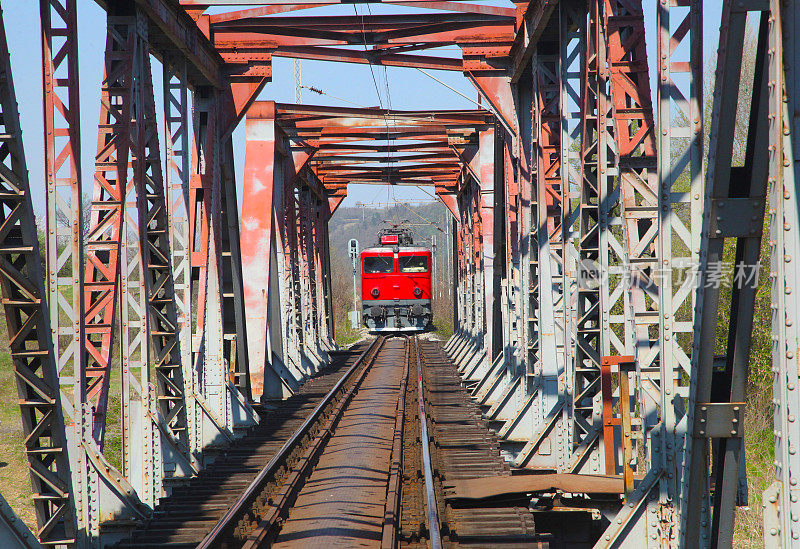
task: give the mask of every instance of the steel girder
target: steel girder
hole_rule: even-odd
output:
[[[191,132],[189,117],[189,98],[185,62],[179,62],[174,66],[168,63],[163,63],[163,95],[165,148],[164,177],[173,277],[173,283],[177,316],[178,334],[185,391],[185,402],[189,437],[188,442],[190,453],[197,456],[202,450],[202,441],[198,435],[201,431],[198,426],[202,421],[202,410],[194,398],[197,391],[197,376],[192,365],[192,328],[191,277],[189,235],[190,138]]]
[[[800,222],[798,200],[798,174],[800,170],[800,146],[798,116],[798,99],[800,84],[797,34],[800,29],[800,5],[796,2],[771,1],[770,5],[769,80],[769,194],[771,234],[770,239],[771,263],[770,267],[773,344],[772,348],[775,437],[776,482],[764,494],[764,542],[768,548],[791,547],[800,537],[800,530],[794,519],[800,511],[798,496],[796,447],[800,438],[796,421],[800,406],[796,393],[798,385],[798,313],[800,309],[796,288],[798,279],[797,260],[800,256]]]
[[[278,399],[293,394],[304,380],[315,373],[329,361],[327,351],[333,347],[332,339],[330,282],[326,280],[330,271],[327,247],[327,224],[330,218],[332,194],[339,192],[338,187],[325,187],[317,178],[309,163],[316,153],[307,140],[285,132],[277,116],[282,108],[296,108],[264,102],[255,104],[247,116],[247,141],[242,220],[242,256],[244,276],[248,281],[245,294],[247,330],[252,334],[265,334],[265,338],[251,338],[249,352],[252,363],[254,395],[264,399]],[[293,122],[286,127],[296,128]]]
[[[47,275],[46,280],[49,302],[54,305],[50,308],[50,321],[62,392],[62,407],[67,418],[76,421],[75,407],[79,406],[82,369],[84,353],[83,295],[73,289],[83,287],[83,228],[80,147],[80,115],[78,73],[77,17],[75,0],[40,0],[40,15],[42,26],[42,42],[44,118],[45,172],[47,184],[47,227]]]
[[[188,189],[189,226],[188,230],[190,279],[189,297],[197,290],[197,303],[192,305],[186,318],[192,329],[192,353],[191,366],[194,404],[195,447],[203,448],[227,443],[256,421],[257,417],[244,392],[248,391],[249,383],[241,374],[246,371],[246,340],[243,318],[238,231],[229,220],[238,218],[235,200],[230,196],[236,191],[232,169],[230,136],[224,135],[229,125],[229,114],[221,106],[223,102],[216,89],[202,88],[194,92],[193,148]]]
[[[714,117],[711,124],[699,268],[700,274],[696,297],[689,398],[685,420],[687,433],[681,478],[681,540],[702,539],[711,545],[732,543],[733,513],[738,490],[740,461],[743,456],[743,430],[734,425],[720,431],[720,425],[709,425],[710,429],[699,423],[710,407],[736,411],[743,409],[756,287],[752,285],[732,289],[730,328],[725,347],[727,352],[724,365],[715,365],[714,343],[720,306],[720,285],[709,283],[709,266],[723,260],[725,238],[734,238],[736,243],[736,261],[749,265],[758,264],[768,169],[768,157],[765,147],[768,137],[767,19],[763,14],[756,57],[745,166],[732,169],[735,121],[729,116]],[[715,113],[736,112],[748,11],[727,1],[723,7],[718,64],[713,108]],[[715,442],[713,465],[716,482],[712,514],[708,497],[709,438]],[[752,217],[752,225],[745,224]]]
[[[637,379],[633,387],[642,410],[641,417],[647,429],[656,423],[656,407],[661,403],[658,392],[649,390],[651,379],[658,376],[658,303],[659,291],[654,274],[659,267],[656,239],[658,232],[658,199],[656,138],[644,37],[644,16],[640,4],[614,0],[606,0],[603,11],[610,90],[617,148],[620,189],[619,203],[622,226],[624,283],[626,287],[624,307],[624,323],[626,354],[631,351],[637,360]]]
[[[277,327],[270,319],[270,300],[275,301],[277,297],[273,295],[273,287],[277,282],[277,273],[273,273],[277,259],[275,236],[276,232],[273,204],[276,192],[283,186],[282,162],[276,144],[274,116],[257,118],[251,115],[246,120],[247,139],[245,157],[245,172],[243,186],[242,234],[243,268],[244,276],[248,281],[245,292],[247,330],[251,335],[249,343],[250,370],[253,376],[252,387],[254,397],[279,398],[292,394],[298,382],[285,367],[280,367],[273,359],[273,353],[279,356],[283,355]],[[265,334],[263,340],[252,336],[255,334]]]
[[[8,330],[12,364],[14,370],[25,438],[25,453],[29,463],[38,529],[36,534],[41,541],[51,544],[73,544],[78,534],[67,448],[67,439],[59,386],[59,375],[54,354],[51,327],[31,197],[4,24],[0,16],[0,104],[3,126],[0,154],[0,201],[2,205],[2,222],[0,232],[0,261],[2,265],[0,281]]]
[[[229,380],[238,393],[233,393],[234,398],[238,395],[247,402],[252,401],[244,307],[244,287],[242,272],[237,196],[234,172],[234,159],[232,139],[227,138],[223,147],[221,203],[221,235],[222,239],[221,254],[221,291],[224,337],[224,355],[228,362]]]
[[[588,15],[582,96],[581,160],[582,178],[580,189],[576,320],[576,346],[573,379],[573,411],[577,439],[586,447],[598,436],[598,390],[601,355],[609,355],[608,339],[602,329],[604,323],[608,323],[608,315],[604,315],[601,286],[601,278],[608,268],[608,254],[604,246],[607,242],[603,234],[608,231],[607,216],[602,214],[607,208],[609,185],[609,157],[613,158],[609,151],[607,83],[604,35],[599,20],[599,3],[592,3]],[[602,440],[604,447],[613,446],[615,441]],[[607,462],[603,470],[609,471]],[[605,456],[605,451],[598,458]]]
[[[136,155],[133,159],[134,181],[136,189],[139,231],[139,243],[142,265],[141,272],[147,304],[148,357],[147,368],[152,364],[154,377],[142,377],[155,385],[157,399],[156,406],[166,435],[172,437],[175,443],[184,452],[188,452],[188,439],[183,376],[175,299],[164,185],[157,132],[156,115],[148,50],[144,50],[136,108],[137,121],[135,127]]]
[[[26,526],[24,522],[14,511],[0,493],[0,544],[9,549],[42,549],[43,547],[32,531]]]
[[[275,16],[277,12],[301,8],[294,6],[278,10],[272,7],[205,16],[213,43],[227,64],[244,73],[270,67],[273,56],[346,62],[463,71],[485,70],[503,70],[502,58],[509,53],[514,34],[514,11],[508,8],[484,7],[453,14],[453,4],[441,3],[436,7],[446,12],[438,14],[422,14],[346,16]],[[457,44],[463,51],[463,59],[406,53]],[[352,44],[372,45],[367,51],[347,49]]]
[[[122,244],[124,208],[128,178],[128,158],[130,146],[131,96],[133,87],[134,53],[137,43],[135,18],[109,16],[107,33],[105,73],[101,98],[101,110],[90,226],[87,238],[84,302],[84,318],[86,341],[85,393],[93,411],[93,437],[102,448],[105,430],[105,416],[107,407],[119,278],[120,248]]]
[[[699,259],[702,218],[703,158],[703,119],[702,76],[703,54],[702,40],[703,16],[702,2],[694,0],[683,5],[659,4],[658,11],[657,59],[659,218],[658,255],[662,265],[658,270],[660,282],[659,384],[653,386],[660,391],[660,427],[650,431],[649,455],[652,469],[659,465],[664,472],[650,497],[647,513],[652,518],[658,516],[666,518],[665,524],[678,524],[676,500],[679,489],[680,469],[683,449],[681,428],[688,395],[691,368],[689,334],[694,321],[695,289],[693,276],[687,276]],[[668,528],[660,528],[655,535],[665,543],[674,543],[674,533]]]
[[[534,291],[533,300],[537,307],[529,313],[535,320],[538,333],[536,344],[537,360],[532,366],[535,375],[533,386],[529,390],[533,397],[533,432],[530,440],[516,460],[519,465],[550,467],[562,470],[568,450],[569,436],[562,419],[568,407],[565,401],[566,388],[565,355],[565,318],[557,318],[558,312],[565,313],[565,277],[563,255],[566,235],[563,230],[565,201],[561,173],[561,67],[557,53],[559,49],[558,11],[555,13],[555,39],[546,44],[532,56],[534,106],[533,110],[534,148],[531,211],[531,245],[537,248],[530,259],[537,279],[531,281]]]

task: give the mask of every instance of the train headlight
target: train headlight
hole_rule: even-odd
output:
[[[414,295],[419,298],[422,294],[422,292],[421,288],[417,287],[415,287],[413,291]]]
[[[371,295],[375,298],[376,298],[379,296],[380,292],[381,291],[377,288],[373,288],[371,291]]]

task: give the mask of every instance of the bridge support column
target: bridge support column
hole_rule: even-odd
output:
[[[282,192],[284,180],[283,162],[276,147],[276,133],[274,113],[263,108],[249,112],[246,122],[247,141],[246,145],[241,236],[243,278],[248,281],[245,290],[245,316],[249,338],[249,356],[253,398],[283,398],[294,393],[299,385],[299,379],[285,366],[281,324],[282,318],[280,284],[278,277],[278,254],[277,249],[279,234],[276,224],[276,197]]]

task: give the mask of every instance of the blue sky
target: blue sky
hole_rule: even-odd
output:
[[[12,2],[3,11],[21,117],[24,141],[35,209],[40,213],[44,206],[41,67],[40,35],[38,1]],[[80,56],[80,78],[83,186],[85,195],[91,191],[105,41],[105,12],[92,0],[77,0]],[[382,106],[398,109],[474,109],[474,104],[414,69],[373,67]],[[369,66],[315,61],[302,61],[302,84],[322,89],[326,93],[366,107],[380,104]],[[266,86],[259,99],[294,103],[294,76],[293,60],[276,57],[273,61],[273,82]],[[357,202],[386,201],[390,194],[399,199],[425,199],[429,195],[416,188],[354,185],[349,188],[346,204],[353,205]],[[704,28],[704,49],[707,56],[716,49],[720,17],[721,1],[705,1]],[[448,71],[432,71],[435,76],[468,97],[477,99],[477,94],[472,85],[461,74]],[[655,0],[645,0],[645,11],[648,55],[654,59]],[[244,158],[244,124],[234,134],[236,157],[237,180],[241,186]],[[303,90],[303,103],[344,106],[349,104]],[[353,5],[303,10],[304,15],[337,13],[353,15]],[[160,67],[154,59],[153,71],[155,80],[157,101],[160,105]],[[370,9],[372,14],[385,13],[391,8],[373,5]],[[363,5],[356,7],[359,14],[368,14],[367,7]],[[513,5],[499,1],[490,3],[497,5]]]

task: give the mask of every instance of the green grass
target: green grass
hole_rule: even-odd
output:
[[[9,349],[5,312],[0,307],[0,484],[3,496],[24,522],[32,529],[36,529],[36,519],[34,510],[27,458],[24,451],[24,436],[15,377]],[[110,463],[119,469],[122,465],[121,392],[121,385],[119,368],[112,368],[110,383],[107,429],[103,453]],[[65,288],[67,300],[71,299],[70,288]],[[115,357],[119,352],[119,344],[115,343]],[[67,322],[67,318],[63,315],[61,321]]]
[[[36,526],[35,513],[31,497],[31,488],[27,458],[24,451],[24,435],[19,407],[15,376],[13,370],[8,344],[8,338],[4,313],[0,313],[0,484],[4,498],[25,523],[34,530]]]

